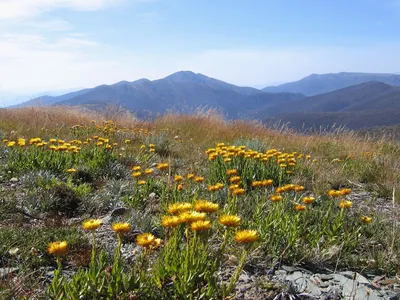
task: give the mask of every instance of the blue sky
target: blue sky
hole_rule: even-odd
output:
[[[190,70],[236,84],[259,87],[271,84],[297,80],[312,73],[324,73],[346,71],[373,72],[400,72],[400,0],[222,0],[0,0],[0,101],[7,102],[21,100],[20,95],[32,95],[46,91],[60,91],[112,83],[122,80],[132,81],[142,77],[157,79],[180,70]]]

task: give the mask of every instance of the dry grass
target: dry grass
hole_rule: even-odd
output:
[[[117,107],[110,106],[104,112],[97,112],[68,107],[41,107],[10,109],[0,109],[0,127],[7,138],[17,138],[21,136],[46,136],[45,131],[50,135],[67,133],[71,126],[78,124],[88,124],[93,120],[98,124],[105,120],[111,119],[126,132],[134,129],[141,128],[148,130],[155,134],[166,133],[171,137],[178,136],[185,145],[179,155],[185,158],[199,157],[205,148],[212,146],[217,142],[233,143],[238,140],[258,140],[266,145],[286,152],[295,151],[311,154],[319,163],[310,166],[309,185],[316,190],[323,190],[331,186],[336,186],[355,181],[384,186],[387,191],[399,190],[400,184],[400,146],[398,142],[386,138],[374,139],[344,130],[338,130],[333,133],[319,132],[312,135],[299,135],[283,126],[272,129],[268,129],[258,122],[254,121],[226,121],[215,111],[200,111],[196,114],[188,115],[173,113],[158,117],[152,121],[140,121],[128,112]],[[346,163],[330,164],[334,159],[344,159],[349,156],[362,161],[362,170],[359,165],[350,162]],[[371,157],[366,157],[365,153],[371,153]]]

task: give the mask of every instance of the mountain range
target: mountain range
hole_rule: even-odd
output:
[[[311,128],[328,127],[334,125],[344,125],[352,129],[358,129],[367,127],[400,124],[400,75],[394,74],[350,73],[325,74],[319,75],[313,74],[295,82],[283,84],[276,87],[268,87],[261,90],[249,87],[241,87],[189,71],[181,71],[157,80],[140,79],[132,82],[123,81],[110,85],[101,85],[94,88],[84,89],[59,96],[44,96],[30,100],[18,106],[47,105],[58,105],[81,106],[91,109],[102,109],[110,104],[115,104],[134,112],[140,117],[151,117],[171,111],[189,113],[201,108],[216,109],[229,119],[247,118],[261,120],[267,123],[274,121],[281,120],[296,128]]]
[[[265,87],[263,91],[274,93],[284,92],[295,93],[300,93],[309,96],[325,93],[351,86],[371,81],[376,81],[395,86],[400,86],[400,74],[388,74],[366,73],[344,72],[339,73],[321,74],[312,74],[298,81],[283,84],[276,86]]]

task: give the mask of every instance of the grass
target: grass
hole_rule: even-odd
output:
[[[112,108],[101,114],[63,107],[57,108],[0,109],[0,129],[2,141],[0,148],[1,203],[0,210],[0,248],[1,262],[4,267],[15,266],[19,268],[18,280],[0,282],[0,294],[6,297],[45,297],[57,299],[99,298],[110,299],[155,298],[168,299],[227,298],[235,295],[238,276],[249,261],[261,261],[271,267],[277,262],[368,272],[392,276],[399,272],[398,215],[400,176],[400,145],[394,140],[371,138],[350,131],[323,132],[312,135],[299,135],[285,128],[268,129],[254,121],[225,121],[213,112],[190,115],[169,114],[150,121],[140,121],[124,111]],[[91,233],[82,229],[80,225],[84,219],[105,217],[109,222]],[[67,254],[53,256],[47,253],[47,243],[59,240],[68,242]],[[191,209],[208,212],[204,215],[180,215],[171,205],[179,205],[184,202]],[[133,227],[128,234],[112,233],[110,222],[127,222]],[[240,223],[231,228],[221,223],[220,218],[224,214],[239,216]],[[253,230],[253,238],[244,243],[237,237],[238,231]],[[39,280],[49,267],[56,268],[51,280]],[[135,236],[147,232],[150,245],[145,245]],[[110,215],[111,211],[123,207],[127,208],[122,215]],[[173,226],[164,222],[166,216],[178,223]],[[275,285],[265,284],[266,289],[278,292]],[[135,253],[126,258],[126,250],[133,248]],[[220,276],[229,270],[231,281]],[[207,200],[206,208],[200,205],[199,199]],[[201,218],[199,225],[193,225],[193,218]],[[17,256],[9,254],[17,249]]]

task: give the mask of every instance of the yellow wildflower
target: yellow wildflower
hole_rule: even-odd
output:
[[[218,210],[219,206],[218,204],[205,200],[196,200],[195,202],[194,209],[195,211],[200,212],[210,213],[215,212]]]
[[[278,202],[282,200],[282,196],[280,195],[271,195],[270,198],[270,200],[274,202]]]
[[[128,223],[115,223],[113,224],[112,225],[112,230],[117,233],[126,233],[130,231],[131,227],[132,226]]]
[[[198,183],[202,183],[204,181],[204,177],[200,176],[196,176],[194,179],[194,181]]]
[[[306,208],[306,206],[296,203],[294,205],[295,210],[298,211],[304,211]]]
[[[347,209],[352,207],[353,203],[351,201],[345,200],[341,200],[339,203],[339,208],[343,208]]]
[[[220,215],[219,221],[222,225],[230,227],[236,227],[240,225],[241,218],[239,216],[233,215],[222,215],[221,217]]]
[[[187,211],[182,213],[179,216],[181,222],[186,223],[190,223],[195,222],[201,220],[205,220],[206,216],[206,213],[203,213],[194,211],[192,212]]]
[[[237,175],[238,173],[239,172],[235,169],[230,169],[228,170],[227,170],[226,174],[229,176],[233,175]]]
[[[168,209],[168,213],[173,214],[179,214],[186,211],[190,210],[192,208],[192,204],[187,202],[177,202],[179,203],[174,203],[169,205]]]
[[[258,240],[258,232],[255,230],[244,230],[242,231],[237,231],[235,234],[235,238],[236,242],[241,243],[250,243],[254,242]]]
[[[179,175],[175,175],[174,180],[177,182],[179,182],[183,180],[183,176]]]
[[[137,244],[145,248],[149,248],[155,241],[155,236],[149,233],[142,233],[144,234],[139,234],[136,238],[136,240]]]
[[[235,195],[243,195],[245,192],[246,191],[242,188],[237,188],[235,189],[231,192]]]
[[[174,227],[178,226],[181,222],[180,218],[177,216],[164,216],[162,219],[162,225],[165,227]]]
[[[64,254],[68,251],[67,250],[68,245],[66,241],[55,241],[57,242],[53,242],[49,243],[48,248],[48,252],[49,254],[60,255]]]
[[[100,219],[91,219],[82,223],[82,225],[83,229],[88,230],[95,230],[101,226],[102,224],[102,220]]]
[[[315,199],[314,197],[309,196],[307,197],[303,197],[302,200],[303,203],[308,204],[313,203]]]
[[[360,218],[361,222],[366,223],[371,223],[372,221],[372,217],[364,216],[363,216]]]
[[[192,222],[190,226],[193,231],[205,231],[210,229],[211,227],[211,222],[207,220],[200,220],[198,221]]]

